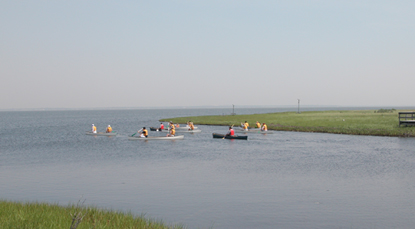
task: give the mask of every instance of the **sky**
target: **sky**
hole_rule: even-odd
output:
[[[302,105],[323,106],[388,106],[415,106],[413,96],[415,81],[415,0],[389,0],[294,0],[290,1],[266,0],[249,1],[241,0],[102,1],[85,0],[61,1],[38,1],[2,0],[0,4],[0,109],[87,108],[229,106],[296,106],[299,98]]]

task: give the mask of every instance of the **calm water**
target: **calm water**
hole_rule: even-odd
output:
[[[277,132],[267,135],[250,134],[247,141],[212,139],[212,132],[226,133],[227,127],[199,126],[202,132],[195,134],[185,134],[185,139],[177,141],[129,141],[126,136],[145,126],[157,126],[161,118],[184,116],[230,114],[230,109],[173,109],[165,110],[54,111],[22,112],[0,112],[0,199],[21,201],[37,201],[63,204],[75,203],[81,198],[86,199],[86,204],[114,210],[130,211],[138,215],[144,213],[148,217],[162,220],[167,223],[182,223],[192,228],[415,228],[415,139],[288,132]],[[93,122],[102,132],[109,123],[121,135],[116,137],[96,137],[85,135]],[[236,113],[263,113],[281,111],[274,109],[237,109]]]

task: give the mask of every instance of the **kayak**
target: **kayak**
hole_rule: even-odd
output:
[[[224,134],[220,134],[215,133],[211,134],[213,135],[213,138],[218,138],[233,139],[247,140],[248,136],[240,136],[236,135],[226,136]]]
[[[114,132],[108,133],[104,132],[100,132],[94,133],[90,131],[87,131],[86,133],[87,135],[100,136],[115,136],[119,133]]]
[[[176,136],[171,137],[163,136],[149,136],[146,138],[145,138],[138,136],[129,136],[128,139],[131,140],[179,140],[184,139],[184,135],[178,135]]]

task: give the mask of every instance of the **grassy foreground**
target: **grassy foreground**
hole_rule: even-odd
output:
[[[151,220],[147,219],[142,216],[135,216],[129,213],[124,213],[113,211],[101,210],[96,208],[84,207],[80,207],[77,205],[71,205],[67,207],[63,207],[58,205],[42,203],[24,203],[5,201],[0,200],[0,228],[51,228],[58,229],[62,228],[66,229],[79,228],[77,229],[90,228],[110,228],[153,229],[182,228],[186,228],[183,226],[168,226],[159,221]],[[82,219],[76,227],[77,218],[78,219]]]
[[[172,121],[175,123],[185,123],[191,120],[194,124],[203,125],[224,125],[229,126],[231,125],[240,126],[241,122],[248,121],[251,127],[255,125],[256,121],[267,124],[269,130],[286,131],[315,132],[340,134],[361,135],[390,136],[415,137],[415,127],[399,127],[398,111],[392,109],[388,110],[380,109],[382,110],[356,110],[352,111],[348,110],[340,111],[311,111],[298,113],[294,112],[269,113],[265,114],[239,115],[203,116],[184,117],[163,119],[159,121]]]

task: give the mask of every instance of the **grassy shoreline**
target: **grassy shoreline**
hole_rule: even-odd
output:
[[[286,112],[261,114],[241,115],[200,116],[184,117],[162,119],[161,121],[172,121],[175,123],[185,123],[191,120],[194,124],[201,125],[211,125],[228,126],[232,125],[237,126],[246,121],[252,126],[258,121],[267,124],[269,130],[283,131],[313,132],[338,134],[361,135],[382,136],[405,137],[415,137],[415,127],[399,127],[398,112],[407,110],[382,110],[343,110],[321,111],[310,111],[298,113],[296,112]]]
[[[70,205],[66,207],[57,204],[20,202],[16,202],[0,200],[0,228],[65,228],[63,229],[76,228],[80,229],[87,228],[113,228],[152,229],[179,229],[186,228],[182,225],[167,225],[162,222],[163,221],[148,219],[143,216],[136,216],[130,213],[125,213],[117,211],[104,210],[92,207],[81,207],[78,205]],[[81,216],[82,219],[77,227],[72,224],[74,216]]]

